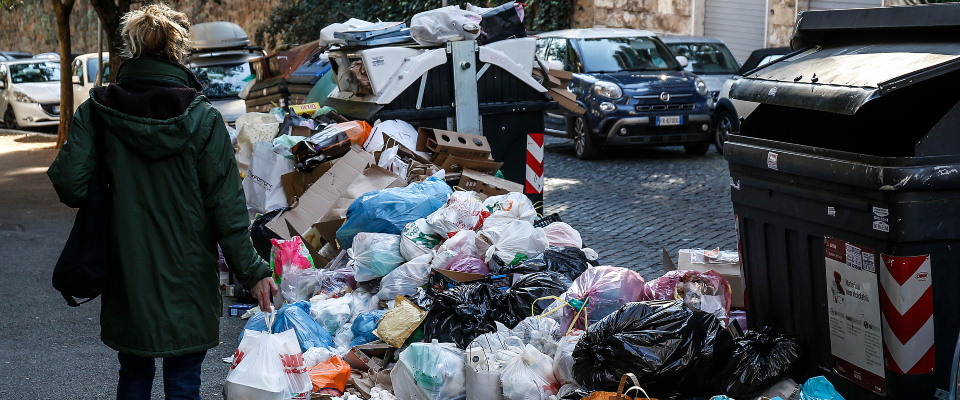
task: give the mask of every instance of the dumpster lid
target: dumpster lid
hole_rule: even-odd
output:
[[[732,85],[730,96],[735,99],[851,115],[868,102],[891,92],[960,68],[960,44],[951,39],[960,27],[960,4],[945,5],[804,12],[799,18],[792,43],[796,52],[750,72]],[[948,11],[943,7],[955,7]]]

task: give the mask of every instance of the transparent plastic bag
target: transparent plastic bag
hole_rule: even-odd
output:
[[[290,272],[296,269],[310,269],[315,267],[312,258],[307,249],[303,244],[299,236],[296,236],[288,240],[271,239],[272,249],[271,251],[270,264],[275,281],[279,283],[282,277],[285,272]]]
[[[547,318],[540,318],[531,316],[524,319],[517,324],[514,328],[510,330],[511,335],[517,337],[525,343],[533,346],[539,351],[544,354],[554,354],[557,349],[559,341],[563,333],[560,329],[560,325],[557,321]]]
[[[723,276],[714,271],[701,272],[689,270],[675,270],[670,271],[646,284],[646,291],[645,300],[667,300],[682,299],[687,305],[713,314],[726,324],[728,320],[731,303],[732,291],[729,284]]]
[[[584,323],[585,319],[592,323],[599,320],[615,311],[624,304],[642,300],[644,289],[644,280],[638,273],[625,268],[606,266],[602,266],[587,269],[579,276],[565,294],[565,299],[575,307],[564,307],[564,319],[561,323],[561,327],[567,327],[571,323],[575,323],[576,329],[584,329]],[[586,311],[577,315],[580,307],[586,307]]]
[[[413,259],[403,264],[389,273],[381,280],[379,292],[377,296],[383,300],[390,300],[395,298],[399,295],[408,296],[412,296],[416,294],[417,288],[426,284],[429,277],[431,261],[435,255],[431,252]]]
[[[561,222],[554,222],[543,228],[549,246],[557,246],[564,247],[569,246],[578,248],[578,249],[583,247],[582,238],[579,232],[567,223]]]
[[[450,343],[439,343],[435,340],[430,343],[413,343],[407,349],[400,353],[399,361],[391,373],[391,378],[395,395],[401,399],[415,399],[448,400],[462,399],[465,395],[465,384],[464,363],[462,352],[454,345]]]
[[[470,229],[458,232],[452,237],[442,244],[437,250],[436,255],[431,263],[431,268],[435,268],[445,270],[449,269],[450,264],[456,261],[468,258],[478,258],[478,253],[476,247],[476,233]]]
[[[353,295],[349,293],[341,297],[321,299],[317,298],[311,299],[310,314],[311,318],[319,324],[331,334],[335,334],[343,324],[349,323],[352,317],[352,312],[351,307],[353,300]]]
[[[560,387],[553,373],[553,360],[539,351],[532,345],[526,344],[522,349],[509,345],[507,349],[499,352],[497,358],[505,364],[501,374],[501,380],[504,398],[510,400],[547,400],[551,395],[556,395]]]
[[[380,233],[370,233],[362,232],[356,235],[354,246],[347,250],[352,260],[352,268],[354,272],[354,279],[359,282],[369,281],[386,275],[391,271],[395,269],[405,261],[399,251],[400,239],[399,235]]]
[[[543,229],[534,227],[530,222],[516,220],[499,226],[503,229],[494,243],[486,250],[484,259],[490,269],[498,271],[501,266],[515,265],[525,260],[533,257],[545,251],[547,244],[544,236]]]
[[[451,237],[458,232],[466,230],[475,230],[480,228],[486,215],[483,205],[477,197],[475,192],[471,191],[457,191],[450,196],[445,204],[426,218],[426,222],[430,230],[445,238]]]
[[[309,303],[302,301],[285,305],[275,312],[272,325],[268,328],[265,318],[266,314],[262,312],[253,315],[248,321],[240,335],[238,341],[242,342],[245,333],[249,331],[261,331],[283,332],[293,329],[303,352],[313,347],[324,348],[329,348],[333,346],[331,334],[310,317],[309,310]]]
[[[479,14],[469,11],[461,10],[459,6],[449,6],[418,13],[412,17],[410,29],[411,35],[416,42],[422,45],[442,45],[449,41],[472,40],[476,39],[480,32],[480,26],[481,18]]]
[[[376,295],[376,293],[371,293],[364,289],[360,288],[351,293],[353,299],[351,306],[352,315],[350,321],[353,322],[359,315],[363,313],[380,309],[379,304],[379,299]]]
[[[505,195],[495,196],[488,197],[483,203],[483,208],[491,214],[483,220],[483,229],[488,229],[495,226],[511,222],[517,220],[525,221],[532,224],[536,220],[537,216],[536,210],[526,195],[516,192],[511,192]]]
[[[427,254],[438,247],[444,239],[441,236],[434,233],[427,224],[424,217],[406,225],[401,234],[400,251],[405,260],[410,261],[417,257]]]
[[[454,271],[485,275],[489,273],[489,267],[479,258],[468,257],[452,262],[447,269]]]

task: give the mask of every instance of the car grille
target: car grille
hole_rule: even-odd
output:
[[[667,104],[645,105],[638,105],[634,108],[638,111],[667,111],[690,110],[696,110],[696,103],[677,103],[675,104]]]
[[[54,111],[54,107],[56,107],[60,105],[57,103],[48,103],[46,104],[41,104],[41,109],[48,114],[55,116],[59,115],[60,114]]]

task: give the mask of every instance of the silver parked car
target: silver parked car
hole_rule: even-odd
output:
[[[675,55],[684,57],[689,61],[684,70],[695,74],[707,84],[707,89],[715,102],[724,83],[729,78],[739,69],[740,65],[723,41],[717,38],[698,36],[662,36],[661,39]]]

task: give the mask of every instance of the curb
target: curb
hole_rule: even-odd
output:
[[[0,128],[0,135],[38,135],[46,137],[52,137],[54,138],[58,135],[54,134],[50,134],[42,132],[19,130]]]

